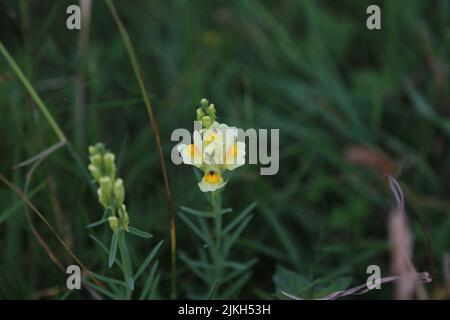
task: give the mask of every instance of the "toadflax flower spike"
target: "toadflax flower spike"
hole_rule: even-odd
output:
[[[193,165],[204,171],[204,175],[202,179],[198,184],[201,192],[213,192],[223,187],[226,183],[223,178],[223,173],[227,170],[233,170],[245,164],[246,146],[244,141],[238,141],[238,129],[216,121],[216,109],[214,105],[209,103],[207,99],[202,99],[200,103],[201,106],[196,110],[197,120],[202,123],[202,129],[193,133],[194,144],[180,144],[177,149],[181,156],[184,164]]]

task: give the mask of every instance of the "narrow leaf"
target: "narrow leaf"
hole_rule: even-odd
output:
[[[116,233],[113,233],[111,243],[108,260],[108,267],[111,268],[116,258],[117,251],[118,239]]]
[[[229,232],[236,226],[253,210],[257,204],[257,202],[253,202],[248,206],[232,221],[226,226],[224,230],[224,234]]]
[[[181,206],[180,209],[185,212],[190,214],[202,217],[212,218],[213,216],[214,215],[210,212],[203,211],[197,210],[187,207]]]
[[[141,266],[136,273],[134,277],[135,282],[155,256],[160,248],[164,241],[164,239],[157,244],[149,254]]]
[[[125,282],[119,280],[104,276],[97,274],[91,271],[89,273],[93,275],[96,278],[106,283],[110,284],[114,284],[126,287],[126,286]]]
[[[159,261],[156,261],[155,263],[150,270],[150,271],[145,281],[144,287],[139,297],[139,300],[143,300],[148,294],[148,293],[150,290],[154,281],[154,280],[159,263]]]
[[[227,252],[229,251],[231,247],[238,238],[245,228],[249,223],[253,217],[251,214],[250,216],[246,217],[244,221],[238,226],[227,240],[226,242],[224,251]]]
[[[142,238],[149,238],[154,237],[151,234],[141,230],[134,227],[128,227],[128,230],[130,233]]]
[[[85,227],[88,228],[92,228],[100,225],[108,221],[108,220],[109,219],[105,218],[90,224]]]
[[[184,215],[181,213],[179,213],[180,218],[188,225],[195,234],[209,245],[210,245],[210,243],[205,235],[199,230],[197,226]]]

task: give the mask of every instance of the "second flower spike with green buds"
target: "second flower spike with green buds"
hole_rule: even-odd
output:
[[[98,183],[99,187],[97,191],[100,204],[109,212],[108,220],[111,228],[115,233],[121,228],[128,231],[129,218],[124,204],[125,196],[125,192],[122,178],[116,178],[115,156],[105,148],[103,144],[99,143],[94,146],[89,146],[90,162],[88,168],[94,180]]]

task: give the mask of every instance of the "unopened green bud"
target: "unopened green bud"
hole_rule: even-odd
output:
[[[91,163],[88,167],[89,170],[91,174],[94,179],[94,180],[98,181],[100,178],[101,177],[101,173],[97,167],[92,164]]]
[[[205,115],[204,110],[203,112],[202,108],[198,108],[196,109],[197,121],[201,121],[201,120]]]
[[[108,218],[108,220],[110,227],[111,228],[113,232],[117,232],[119,228],[119,221],[117,217],[113,216],[112,216]]]
[[[99,200],[102,205],[106,207],[110,204],[113,190],[113,186],[112,181],[110,177],[101,177],[99,180],[100,187],[98,191]]]
[[[202,122],[202,126],[205,128],[209,128],[213,123],[214,122],[212,118],[208,116],[204,116],[201,121]]]
[[[99,168],[101,167],[102,163],[102,159],[100,154],[95,154],[90,157],[90,162],[95,166]]]
[[[88,151],[89,149],[89,154],[92,155],[94,155],[96,152],[96,148],[93,146],[89,146]]]
[[[112,181],[110,177],[106,176],[100,178],[99,182],[101,189],[110,194],[112,193],[113,189]]]
[[[119,178],[119,179],[116,180],[114,187],[114,195],[118,205],[122,205],[124,201],[125,195],[123,180]]]
[[[99,200],[99,201],[105,208],[108,207],[109,203],[109,199],[108,195],[104,192],[103,192],[101,188],[98,188],[97,192]]]
[[[208,110],[208,115],[214,119],[215,119],[216,111],[214,104],[210,104],[208,107],[207,112]]]
[[[116,170],[114,160],[115,162],[115,156],[111,152],[107,152],[103,157],[103,161],[105,174],[114,178]]]
[[[200,102],[201,106],[205,108],[206,108],[209,102],[206,98],[202,98]]]

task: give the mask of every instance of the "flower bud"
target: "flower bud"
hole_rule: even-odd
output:
[[[206,108],[209,102],[206,98],[202,98],[200,102],[201,106]]]
[[[91,163],[98,168],[100,168],[102,165],[102,156],[97,153],[98,154],[95,154],[89,157],[89,160],[91,160]]]
[[[212,118],[208,116],[204,116],[201,121],[202,122],[202,126],[205,128],[209,128],[213,123],[214,122]]]
[[[102,177],[101,177],[99,181],[100,187],[103,190],[107,193],[110,194],[112,193],[113,189],[112,181],[110,177],[106,176]]]
[[[108,218],[108,220],[110,227],[111,228],[113,232],[117,232],[119,228],[119,221],[117,217],[113,216],[112,216]]]
[[[204,110],[203,112],[202,108],[198,108],[196,109],[197,121],[201,121],[201,120],[205,115]]]
[[[210,104],[208,107],[207,111],[209,116],[213,119],[213,121],[215,120],[216,110],[214,104]]]
[[[106,207],[110,204],[113,190],[113,186],[112,181],[110,177],[101,177],[99,180],[100,187],[98,191],[99,200],[102,205]]]
[[[91,174],[94,179],[94,180],[98,181],[99,180],[101,176],[101,172],[100,171],[95,165],[91,164],[88,167],[89,170]]]
[[[105,208],[108,207],[109,202],[109,198],[107,194],[104,192],[103,192],[101,188],[98,188],[97,192],[99,200],[99,201]]]
[[[125,196],[124,186],[123,184],[123,180],[119,178],[119,179],[116,180],[114,187],[114,196],[119,206],[123,204]]]
[[[114,160],[115,162],[115,156],[111,152],[107,152],[103,157],[104,171],[105,175],[106,175],[110,176],[114,178],[116,170]]]

